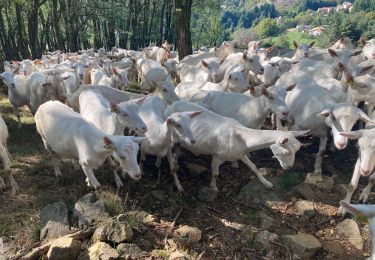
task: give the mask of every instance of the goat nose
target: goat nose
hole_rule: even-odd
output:
[[[308,53],[305,53],[304,56],[307,57],[308,57]]]
[[[139,173],[133,174],[132,178],[133,176],[133,179],[138,180],[140,180],[142,175],[141,175],[140,171]]]
[[[369,170],[363,170],[361,167],[361,170],[360,170],[362,174],[362,175],[367,176],[372,172]]]
[[[147,131],[147,127],[145,126],[146,127],[142,127],[142,129],[145,133]]]
[[[196,143],[196,140],[194,139],[190,141],[193,145],[194,144]]]
[[[282,115],[286,117],[288,116],[289,112],[282,112]]]

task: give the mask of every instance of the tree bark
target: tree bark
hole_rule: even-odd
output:
[[[192,0],[175,0],[176,27],[177,38],[178,48],[179,59],[181,60],[186,56],[192,54],[192,44],[191,37],[190,22],[191,16]]]

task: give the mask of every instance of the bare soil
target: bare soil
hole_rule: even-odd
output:
[[[136,183],[128,179],[124,180],[125,188],[117,193],[110,168],[105,165],[96,171],[96,175],[103,186],[102,196],[113,214],[135,209],[144,210],[169,222],[173,221],[178,211],[183,208],[176,225],[185,224],[197,227],[202,231],[202,240],[191,247],[183,249],[194,258],[207,259],[291,259],[290,250],[283,244],[274,244],[270,251],[261,251],[253,249],[252,242],[259,229],[259,213],[264,212],[275,219],[275,223],[269,230],[280,235],[304,232],[312,235],[321,230],[320,240],[323,244],[329,241],[342,249],[341,257],[333,257],[324,249],[320,250],[314,259],[365,259],[365,255],[369,255],[371,247],[366,223],[360,222],[361,232],[366,241],[364,251],[358,251],[334,231],[334,225],[344,219],[336,215],[338,203],[342,197],[338,192],[316,192],[315,207],[318,214],[311,218],[298,215],[293,206],[298,197],[292,190],[296,184],[290,185],[279,165],[268,148],[251,154],[251,160],[260,168],[266,167],[274,169],[272,176],[267,176],[276,186],[275,190],[268,191],[278,195],[282,200],[269,207],[262,201],[238,201],[237,196],[241,189],[254,178],[254,174],[240,162],[239,168],[234,170],[228,162],[221,166],[218,180],[219,194],[214,202],[203,202],[198,199],[199,187],[208,186],[211,177],[209,171],[199,176],[191,174],[185,167],[190,162],[202,165],[210,169],[210,158],[206,156],[196,157],[186,151],[179,160],[181,167],[178,174],[187,194],[182,195],[177,192],[168,171],[168,163],[163,159],[161,182],[157,184],[157,171],[154,166],[155,158],[149,156],[145,167],[145,175],[142,180]],[[38,222],[40,209],[47,204],[62,200],[71,210],[78,199],[92,190],[85,185],[84,175],[81,170],[75,171],[70,161],[60,160],[63,177],[55,178],[52,163],[37,132],[31,114],[22,109],[23,128],[18,128],[16,119],[7,100],[3,99],[0,103],[4,120],[8,126],[10,136],[8,142],[9,150],[12,156],[12,167],[15,178],[22,190],[19,194],[13,195],[9,187],[0,197],[0,236],[12,237],[20,248],[28,248],[38,241],[39,231]],[[356,146],[353,141],[345,151],[327,152],[323,164],[324,175],[336,175],[335,183],[348,183],[352,173],[357,154]],[[297,154],[295,167],[291,172],[304,176],[313,169],[314,158],[317,151],[318,140],[308,137],[302,139],[303,146]],[[153,248],[164,249],[167,229],[160,226],[150,230],[157,236]],[[354,203],[367,180],[362,180],[353,198]],[[152,192],[161,190],[165,195],[165,199],[157,199]],[[374,201],[374,196],[370,196],[370,203]],[[9,180],[2,174],[8,185]],[[304,179],[296,177],[300,182]]]

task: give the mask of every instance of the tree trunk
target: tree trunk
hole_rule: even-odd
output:
[[[163,40],[164,24],[164,19],[165,9],[166,1],[168,0],[163,0],[163,2],[161,8],[160,16],[159,31],[159,37],[157,43],[158,47],[159,46],[161,45]]]
[[[22,14],[22,7],[18,2],[15,4],[16,16],[17,21],[18,39],[18,44],[22,58],[26,58],[30,55],[28,51],[26,39],[24,38],[25,32],[25,31]]]
[[[180,61],[186,56],[192,54],[192,44],[191,37],[190,22],[191,16],[192,0],[175,0],[176,22],[176,28],[178,47],[178,52]]]
[[[52,10],[53,24],[55,37],[58,47],[58,49],[62,50],[65,49],[65,46],[60,27],[59,21],[60,19],[61,10],[62,8],[60,4],[60,13],[58,13],[58,0],[52,0]]]

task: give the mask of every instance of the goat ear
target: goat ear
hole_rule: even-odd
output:
[[[329,47],[328,52],[331,56],[336,57],[337,55],[336,51],[332,49],[331,50]]]
[[[203,60],[201,61],[203,66],[206,67],[208,67],[208,63],[205,61]]]
[[[247,51],[246,49],[243,53],[243,59],[246,60],[247,58]]]
[[[115,74],[117,74],[117,70],[114,66],[112,69],[112,73]]]
[[[338,133],[342,136],[347,137],[350,139],[357,139],[361,137],[362,135],[362,130],[360,130],[356,131],[342,132]]]
[[[113,144],[111,140],[106,135],[103,139],[104,144],[104,148],[108,150],[113,150]]]
[[[117,113],[118,111],[118,107],[116,103],[112,102],[110,102],[110,109],[112,113]]]
[[[356,56],[362,53],[362,50],[356,50],[358,51],[354,51],[350,56]]]
[[[266,88],[262,87],[262,89],[261,94],[265,96],[268,96],[268,92]]]
[[[350,85],[348,86],[352,86],[354,82],[354,79],[351,73],[350,72],[346,72],[345,75],[346,82]]]
[[[289,138],[284,138],[280,140],[279,143],[281,144],[285,144],[289,142]]]
[[[156,82],[152,80],[151,79],[151,83],[154,87],[158,88],[160,86],[156,83],[158,82]]]
[[[147,139],[147,137],[132,137],[132,140],[137,143],[139,144],[143,142],[143,141]]]
[[[199,115],[204,111],[202,110],[203,111],[198,111],[190,112],[189,114],[190,118],[193,118]]]
[[[175,121],[173,119],[169,118],[167,120],[167,125],[174,125]]]
[[[330,109],[326,109],[322,110],[319,114],[318,112],[317,116],[327,117],[332,114],[332,110]]]
[[[254,95],[255,93],[255,87],[254,86],[250,86],[249,89],[249,91],[250,95]]]
[[[314,46],[315,45],[315,41],[314,41],[310,43],[309,46],[310,48]]]
[[[275,47],[270,47],[266,49],[266,52],[272,52],[274,48]]]
[[[297,83],[295,83],[291,85],[286,88],[286,91],[291,91],[296,87]]]
[[[359,115],[360,119],[363,121],[368,123],[375,124],[375,121],[374,121],[361,110],[362,109],[357,108]]]
[[[298,43],[295,41],[293,41],[293,44],[296,49],[298,48]]]
[[[147,96],[146,96],[144,97],[143,97],[137,100],[135,103],[140,106],[141,105],[142,105],[147,98]]]
[[[361,67],[361,71],[362,73],[367,71],[375,67],[373,66],[375,65],[368,65],[370,66],[366,66],[362,68]]]

